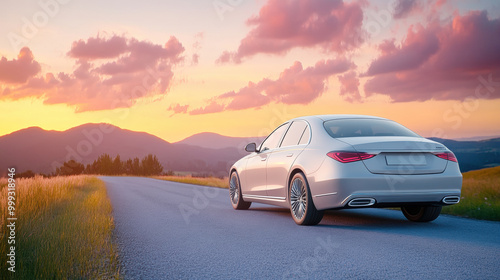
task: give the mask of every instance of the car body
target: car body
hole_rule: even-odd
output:
[[[319,115],[296,118],[288,121],[276,128],[258,147],[255,143],[250,143],[245,149],[251,153],[237,161],[230,169],[230,198],[234,209],[248,209],[252,201],[290,208],[295,222],[302,225],[318,224],[325,210],[334,209],[368,207],[401,207],[404,214],[409,220],[424,222],[434,220],[440,214],[441,206],[459,203],[461,193],[462,177],[457,160],[453,153],[442,144],[422,137],[396,122],[378,117],[359,115]]]

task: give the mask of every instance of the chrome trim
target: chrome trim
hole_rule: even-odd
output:
[[[319,197],[332,195],[336,195],[337,193],[338,192],[334,192],[330,193],[326,193],[322,194],[314,195],[314,197]]]
[[[442,201],[443,203],[448,204],[455,204],[459,203],[460,199],[460,197],[458,196],[447,196],[442,199]]]
[[[348,206],[353,207],[365,207],[374,205],[376,201],[374,198],[356,198],[349,201]]]
[[[265,196],[254,195],[250,195],[246,194],[248,195],[243,195],[243,198],[249,198],[265,200],[272,201],[283,201],[287,198],[283,197],[279,197]]]

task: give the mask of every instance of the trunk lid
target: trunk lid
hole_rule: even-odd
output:
[[[439,143],[424,138],[414,137],[387,137],[382,136],[378,137],[354,137],[338,138],[336,139],[350,145],[357,151],[372,154],[378,154],[374,157],[363,161],[364,164],[371,173],[380,174],[407,175],[428,174],[442,173],[446,168],[447,164],[447,160],[435,156],[434,153],[447,151],[446,147]]]

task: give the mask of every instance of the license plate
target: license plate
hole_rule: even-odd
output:
[[[419,166],[426,165],[426,160],[425,155],[421,154],[418,154],[414,153],[416,154],[395,155],[387,155],[385,156],[387,165],[391,166],[406,165]]]

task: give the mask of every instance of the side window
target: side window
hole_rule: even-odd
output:
[[[281,147],[291,146],[298,145],[304,132],[307,127],[307,124],[303,121],[294,121],[290,126],[282,142]]]
[[[264,141],[261,145],[259,149],[261,151],[263,151],[267,149],[273,149],[277,147],[281,138],[283,134],[286,130],[289,124],[290,123],[285,123],[273,131]]]

